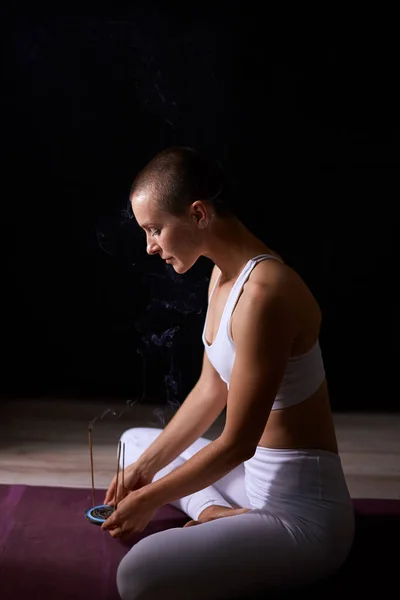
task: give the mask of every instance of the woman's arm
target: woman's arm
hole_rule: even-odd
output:
[[[225,408],[227,401],[227,388],[225,383],[220,379],[204,353],[202,372],[198,381],[176,413],[161,433],[139,458],[138,461],[145,471],[153,476],[177,457],[196,440],[205,433]]]
[[[249,456],[241,454],[239,445],[227,446],[224,438],[221,436],[197,452],[193,457],[164,477],[141,488],[136,493],[142,497],[144,502],[156,507],[160,507],[171,502],[205,488],[211,485],[231,471],[237,466],[249,458]]]

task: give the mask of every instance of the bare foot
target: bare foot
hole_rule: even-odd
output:
[[[238,508],[236,509],[214,505],[209,507],[208,507],[203,511],[200,514],[197,521],[196,520],[192,520],[185,524],[184,527],[188,527],[200,524],[220,518],[242,514],[247,512],[252,509],[244,508]]]

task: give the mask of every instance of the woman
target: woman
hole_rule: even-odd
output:
[[[118,590],[123,600],[160,598],[165,593],[176,600],[232,598],[275,588],[295,587],[310,583],[336,571],[348,556],[354,533],[353,507],[341,465],[318,338],[322,315],[315,299],[298,274],[249,230],[227,207],[222,170],[193,149],[173,146],[157,155],[136,177],[130,197],[134,217],[146,233],[148,254],[158,255],[182,275],[203,255],[214,263],[210,281],[208,309],[203,332],[204,356],[200,379],[165,429],[133,428],[122,434],[126,455],[125,488],[116,490],[116,478],[111,483],[104,502],[113,505],[117,492],[118,508],[102,527],[116,537],[143,530],[159,507],[169,502],[182,510],[191,518],[185,527],[158,532],[139,541],[122,560],[117,573]],[[226,422],[222,433],[214,442],[201,437],[226,407]]]

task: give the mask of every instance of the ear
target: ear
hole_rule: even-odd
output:
[[[206,206],[201,201],[197,201],[192,204],[191,208],[192,212],[192,217],[199,228],[204,229],[208,224],[208,215]]]

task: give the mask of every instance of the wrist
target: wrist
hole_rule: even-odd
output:
[[[155,464],[154,461],[148,458],[144,454],[138,458],[135,464],[137,469],[140,471],[143,476],[152,480],[155,475],[159,470]]]
[[[141,478],[146,481],[151,481],[155,474],[154,470],[146,460],[142,460],[142,456],[138,460],[130,465],[130,467],[140,473]]]
[[[154,488],[153,483],[149,483],[135,492],[139,495],[138,496],[143,503],[147,507],[151,507],[155,509],[159,508],[163,504],[159,502],[159,498],[154,492]]]

